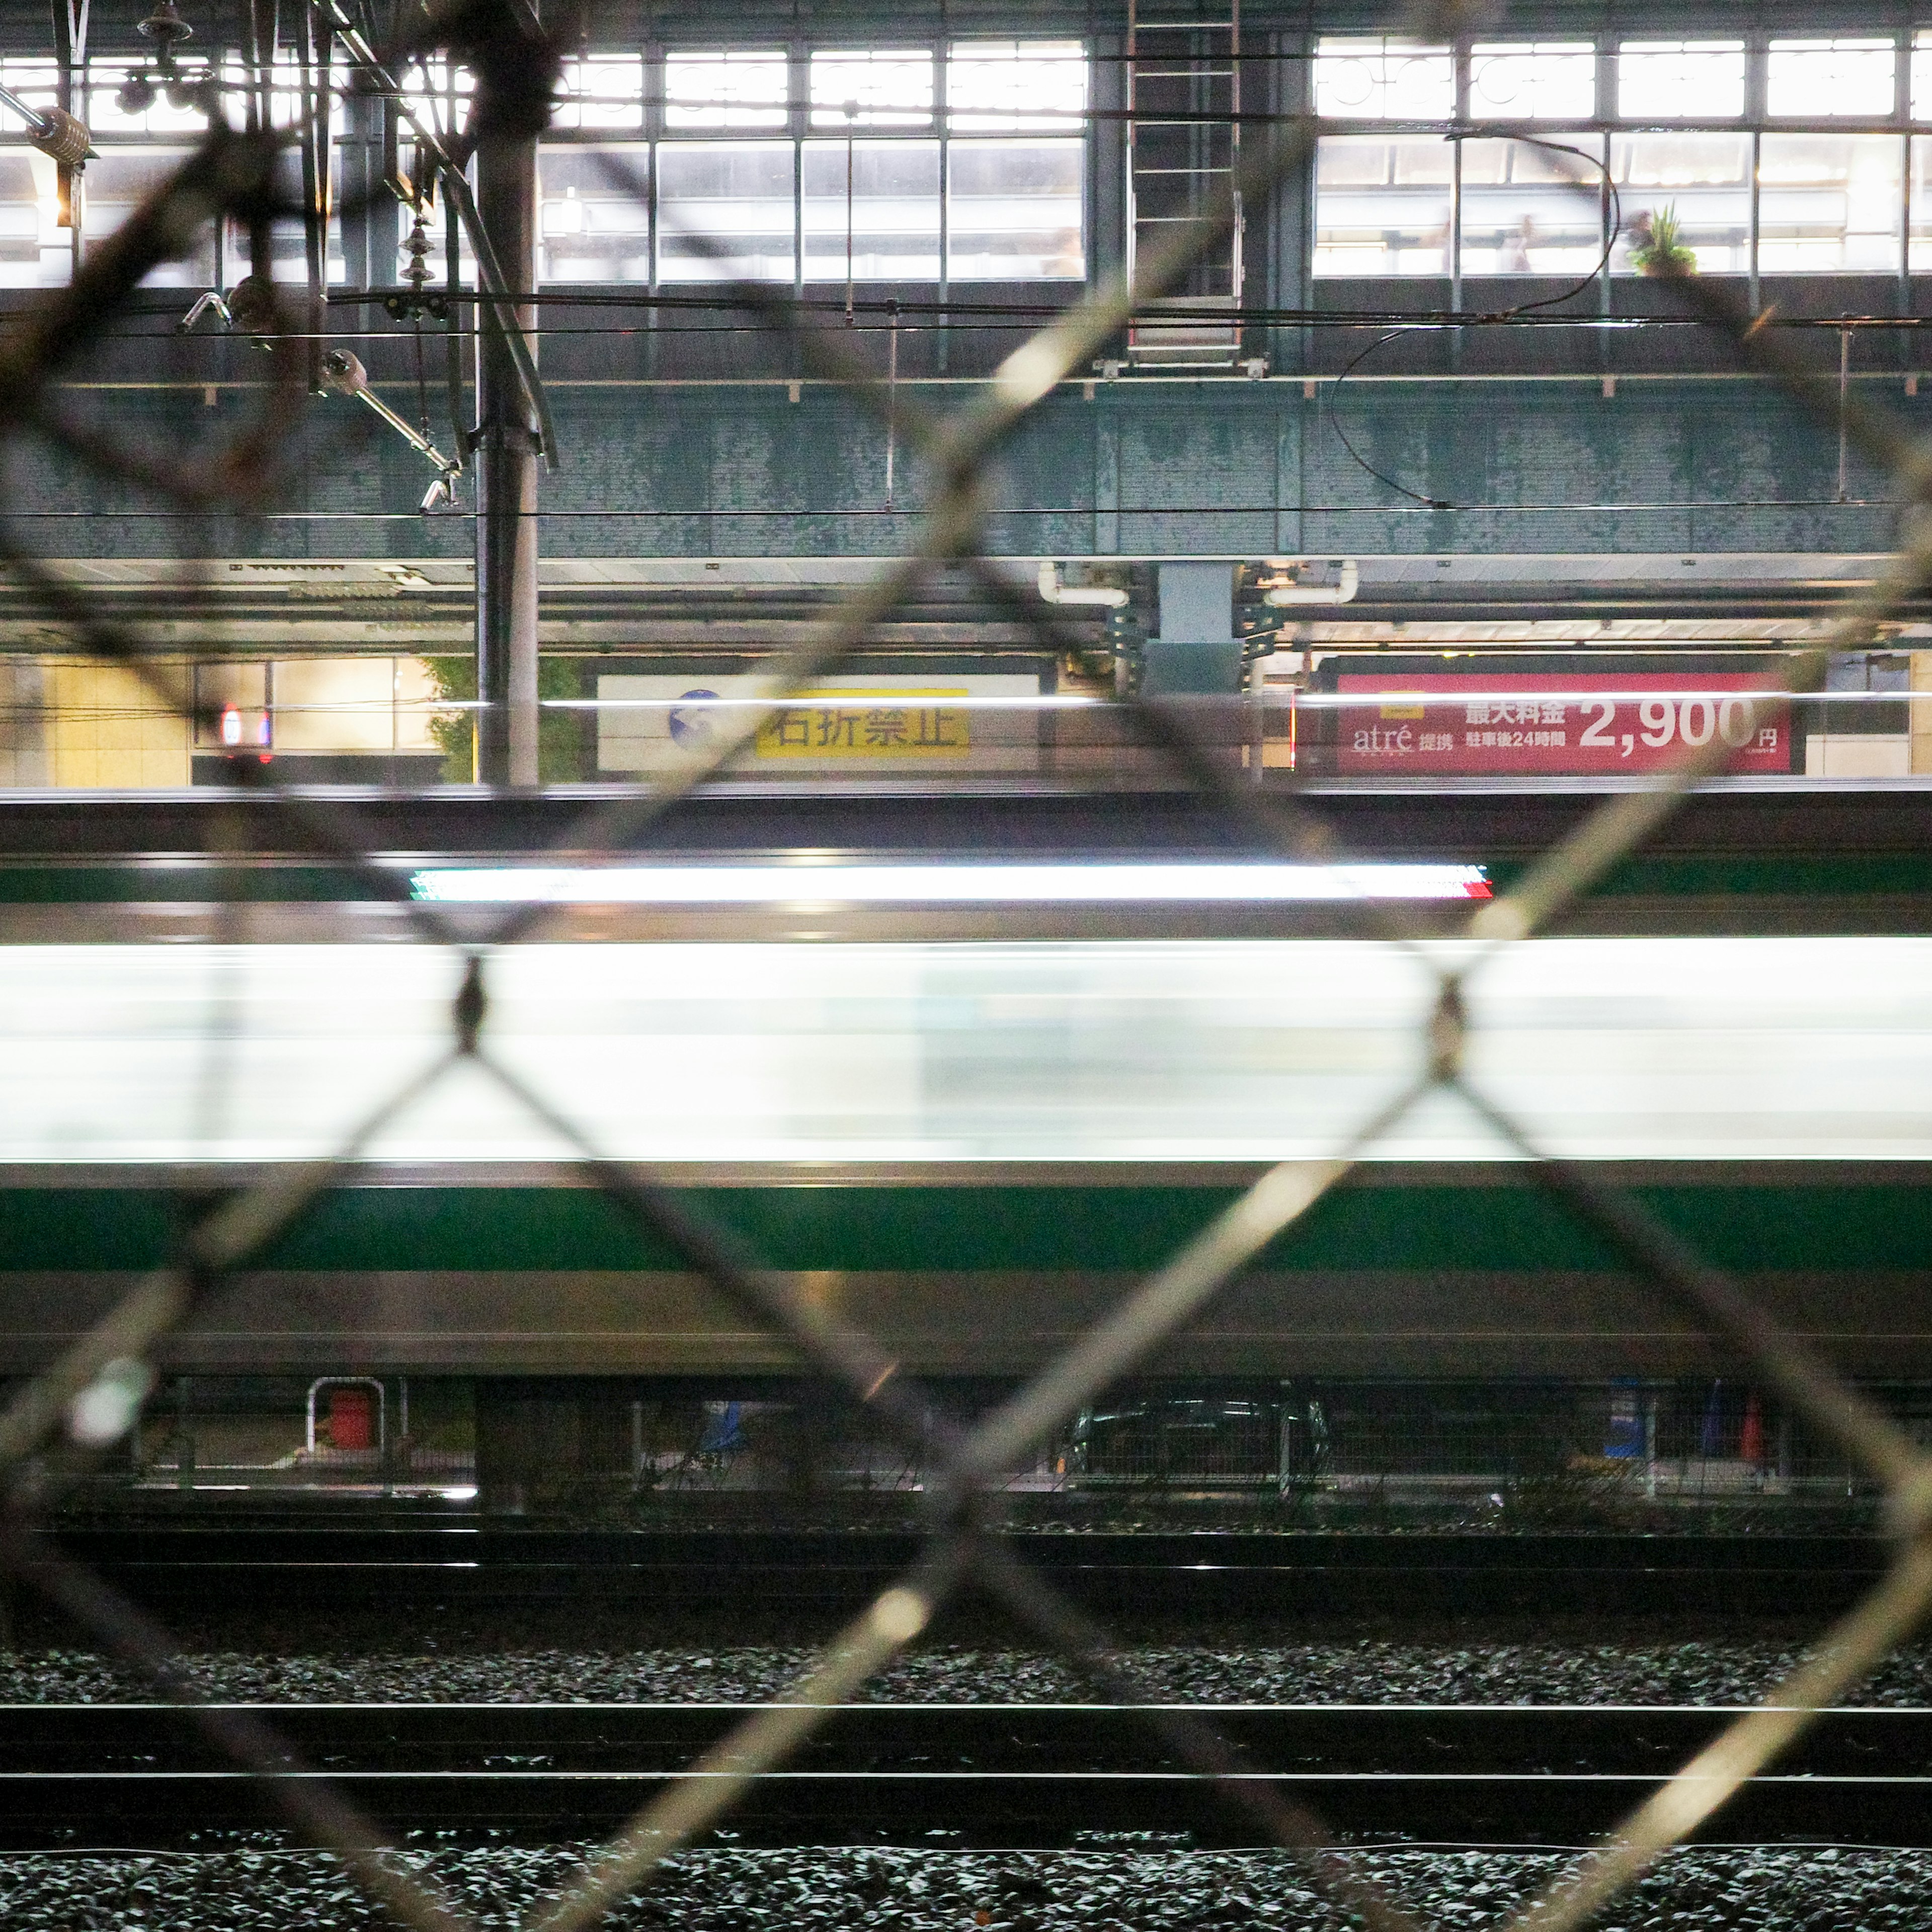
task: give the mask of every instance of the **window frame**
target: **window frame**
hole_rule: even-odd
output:
[[[942,296],[956,280],[955,143],[1065,142],[1079,146],[1078,279],[1091,280],[1098,256],[1114,253],[1120,238],[1096,233],[1096,211],[1114,202],[1097,179],[1103,155],[1113,156],[1094,104],[1105,96],[1088,37],[976,31],[880,38],[832,32],[766,36],[741,44],[650,38],[583,46],[573,58],[634,68],[641,94],[635,118],[616,124],[550,128],[543,143],[644,149],[650,287],[661,281],[663,244],[656,203],[664,146],[693,142],[788,142],[792,150],[794,288],[833,286],[806,278],[803,143],[841,139],[841,130],[814,116],[810,80],[813,55],[915,56],[929,64],[932,104],[916,116],[861,112],[849,133],[854,141],[938,142],[939,151],[938,287]],[[1660,32],[1535,29],[1515,37],[1492,30],[1462,37],[1447,49],[1454,112],[1417,122],[1387,113],[1321,116],[1321,138],[1446,136],[1454,154],[1458,218],[1464,202],[1461,157],[1466,142],[1544,136],[1609,155],[1614,137],[1636,133],[1739,135],[1750,142],[1753,214],[1748,269],[1715,272],[1761,274],[1890,274],[1888,269],[1768,268],[1759,206],[1768,191],[1761,160],[1767,138],[1892,136],[1900,142],[1897,250],[1900,278],[1932,272],[1932,2],[1902,26],[1856,32],[1712,26],[1677,36],[1676,45],[1742,44],[1743,110],[1737,115],[1627,114],[1619,98],[1618,62],[1625,50],[1672,44]],[[1893,50],[1892,107],[1884,113],[1772,112],[1770,78],[1778,55],[1815,42],[1888,45]],[[1035,134],[1012,124],[1034,109],[957,110],[947,97],[955,62],[1008,46],[1078,55],[1084,87],[1080,109],[1036,110],[1052,121]],[[668,124],[670,63],[686,57],[758,54],[784,64],[784,100],[763,126]],[[1472,89],[1480,65],[1501,56],[1587,48],[1595,62],[1595,110],[1592,115],[1513,116],[1478,102]],[[1400,33],[1358,29],[1313,36],[1270,57],[1280,64],[1307,58],[1310,95],[1323,49],[1436,56],[1441,49]],[[114,127],[110,121],[94,130],[100,152],[177,152],[194,137],[192,127]],[[110,49],[91,56],[71,78],[76,99],[86,104],[142,57],[140,50]],[[1460,218],[1446,273],[1451,278],[1522,272],[1472,268]],[[10,63],[31,72],[30,92],[44,94],[52,56],[23,48]],[[226,74],[233,51],[220,35],[189,62]],[[1318,235],[1314,224],[1294,248],[1304,274],[1313,274]],[[217,242],[218,273],[232,280],[236,266],[232,236]],[[58,240],[44,237],[44,277],[62,277]],[[0,148],[26,145],[24,128],[0,127]],[[1056,213],[1065,214],[1066,196],[1058,182],[1048,188]],[[333,136],[342,144],[352,137],[339,118]],[[1075,277],[1013,278],[1065,284]],[[338,66],[335,84],[346,91],[349,69]],[[976,124],[998,116],[1008,124],[996,128]],[[900,286],[883,278],[867,288]]]
[[[1922,214],[1913,189],[1915,158],[1925,158],[1918,170],[1932,183],[1932,8],[1924,22],[1858,33],[1744,32],[1730,26],[1682,34],[1675,45],[1736,47],[1742,60],[1742,106],[1736,115],[1660,115],[1622,112],[1618,62],[1623,51],[1674,44],[1655,32],[1534,33],[1511,39],[1498,34],[1463,37],[1454,50],[1458,113],[1419,122],[1378,116],[1321,115],[1318,140],[1438,136],[1453,154],[1450,226],[1441,277],[1458,286],[1466,274],[1482,278],[1523,271],[1471,268],[1463,228],[1462,150],[1470,140],[1552,139],[1601,154],[1606,169],[1616,138],[1640,134],[1726,135],[1749,142],[1747,188],[1751,211],[1744,265],[1712,272],[1748,277],[1754,289],[1761,276],[1856,274],[1898,278],[1932,271],[1932,209]],[[1899,147],[1894,243],[1896,267],[1765,268],[1759,208],[1766,191],[1759,158],[1766,140],[1804,137],[1897,140]],[[1885,113],[1773,114],[1768,110],[1768,80],[1773,42],[1814,39],[1888,44],[1894,48],[1892,106]],[[1589,116],[1513,118],[1477,111],[1471,88],[1478,46],[1484,58],[1560,43],[1577,48],[1587,40],[1596,56],[1596,112]],[[1416,272],[1360,267],[1324,269],[1316,266],[1323,247],[1318,153],[1312,176],[1305,272],[1314,280],[1413,277]],[[1313,36],[1307,44],[1310,64],[1319,61],[1324,46],[1360,46],[1375,37],[1358,32]],[[1912,266],[1913,232],[1924,224],[1923,267]],[[1855,227],[1846,209],[1846,241],[1876,231]],[[1633,272],[1620,260],[1612,260],[1608,272],[1620,277]],[[1600,212],[1598,236],[1607,239]]]

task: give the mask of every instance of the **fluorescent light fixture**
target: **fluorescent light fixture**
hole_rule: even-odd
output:
[[[1086,863],[764,864],[424,869],[411,878],[416,899],[446,903],[623,904],[724,905],[842,903],[876,904],[1015,904],[1166,903],[1280,903],[1365,900],[1488,899],[1492,892],[1483,867],[1456,864],[1372,863],[1313,865],[1262,862],[1103,862]]]
[[[1338,692],[1295,692],[1293,701],[1295,709],[1360,709],[1395,702],[1445,708],[1469,702],[1571,704],[1599,699],[1624,704],[1665,698],[1675,702],[1689,698],[1716,703],[1738,700],[1759,700],[1769,704],[1786,704],[1796,697],[1838,702],[1840,698],[1898,703],[1912,697],[1910,692],[1796,692],[1780,687],[1741,686],[1708,691],[1678,688],[1624,689],[1612,686],[1561,690],[1521,691],[1504,686],[1483,688],[1471,680],[1468,688],[1419,688],[1395,684],[1394,674],[1388,687]]]
[[[818,711],[879,701],[881,694],[827,687],[808,689],[786,696],[774,692],[724,696],[712,694],[626,698],[544,698],[539,700],[543,708],[616,711]],[[949,692],[921,692],[895,690],[884,694],[911,708],[965,710],[1010,710],[1027,711],[1094,707],[1109,704],[1113,700],[1089,694],[1064,693],[953,695]],[[424,700],[422,708],[430,710],[447,708],[445,700]]]

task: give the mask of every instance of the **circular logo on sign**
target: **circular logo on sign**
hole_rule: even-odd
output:
[[[715,715],[710,709],[701,706],[688,710],[673,708],[668,713],[668,730],[674,741],[680,745],[695,744],[710,736],[715,728]],[[680,694],[680,704],[689,700],[716,700],[721,694],[710,689],[695,688]]]

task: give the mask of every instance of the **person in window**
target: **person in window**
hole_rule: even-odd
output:
[[[1529,274],[1532,271],[1531,251],[1537,240],[1534,217],[1526,213],[1521,218],[1517,233],[1504,241],[1502,272],[1512,274]]]

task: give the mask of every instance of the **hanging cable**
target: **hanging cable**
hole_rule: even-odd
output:
[[[458,322],[458,298],[460,294],[460,244],[458,212],[452,197],[445,195],[447,300],[445,315],[446,394],[456,458],[459,464],[472,452],[469,428],[465,424],[463,392],[463,335]]]
[[[1449,510],[1458,507],[1453,501],[1432,497],[1408,488],[1376,467],[1358,450],[1344,429],[1337,406],[1342,386],[1360,364],[1390,341],[1404,334],[1417,332],[1420,325],[1388,330],[1370,342],[1346,364],[1330,389],[1327,404],[1330,426],[1346,452],[1360,468],[1389,490],[1431,510]]]
[[[425,441],[430,440],[433,434],[428,396],[425,353],[423,340],[422,316],[420,311],[412,319],[413,349],[418,395],[418,427]]]
[[[1606,161],[1570,144],[1514,134],[1508,138],[1552,152],[1571,155],[1598,169],[1600,176],[1600,202],[1608,202],[1604,242],[1598,260],[1580,281],[1557,293],[1496,310],[1479,312],[1459,320],[1481,326],[1500,324],[1571,301],[1605,277],[1622,228],[1620,198]],[[1394,493],[1432,510],[1452,510],[1460,507],[1451,500],[1435,498],[1410,488],[1376,468],[1356,448],[1342,426],[1338,408],[1342,390],[1351,375],[1371,356],[1398,336],[1440,326],[1420,322],[1388,328],[1350,359],[1330,389],[1327,406],[1330,425],[1347,454],[1366,473]]]

